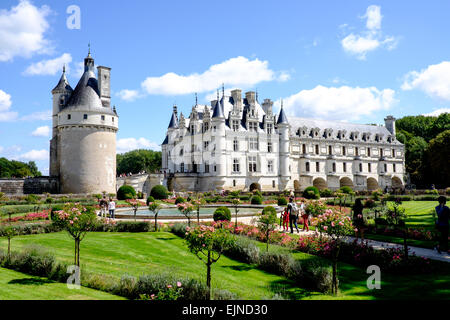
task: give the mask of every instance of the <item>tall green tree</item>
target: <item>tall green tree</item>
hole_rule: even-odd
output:
[[[161,167],[161,152],[149,150],[139,149],[140,150],[135,150],[122,154],[117,154],[117,174],[127,173],[131,173],[135,174],[144,171],[148,173],[159,171]]]
[[[450,180],[450,130],[446,130],[438,135],[430,141],[428,148],[426,152],[426,158],[429,165],[429,169],[431,172],[435,184],[442,187],[447,187]]]

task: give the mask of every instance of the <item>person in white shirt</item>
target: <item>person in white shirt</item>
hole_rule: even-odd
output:
[[[115,217],[115,209],[116,205],[113,199],[111,197],[109,200],[108,207],[110,218],[114,219]]]

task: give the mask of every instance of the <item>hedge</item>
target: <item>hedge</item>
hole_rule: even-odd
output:
[[[151,190],[150,194],[154,199],[159,200],[167,199],[168,197],[168,192],[165,186],[161,185],[155,185]]]
[[[124,185],[120,187],[117,193],[117,198],[118,200],[122,200],[133,199],[135,196],[136,198],[136,193],[135,189],[132,186]]]

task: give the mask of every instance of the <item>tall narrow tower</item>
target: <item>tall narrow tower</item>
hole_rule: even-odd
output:
[[[281,191],[285,189],[290,179],[289,164],[289,142],[290,144],[289,135],[289,124],[285,113],[282,104],[281,108],[277,123],[277,127],[279,134],[279,170]]]
[[[95,74],[94,60],[89,52],[84,61],[84,72],[75,89],[68,95],[68,100],[60,106],[56,118],[57,155],[57,165],[59,169],[60,187],[62,193],[100,193],[104,191],[111,193],[116,193],[116,134],[118,130],[118,115],[110,106],[110,98],[109,77],[111,69],[104,67],[98,68],[102,80],[98,81]],[[55,94],[60,91],[54,91],[54,98],[58,98]]]

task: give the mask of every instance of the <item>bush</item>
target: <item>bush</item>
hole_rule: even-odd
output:
[[[227,290],[220,289],[218,290],[214,290],[213,295],[214,300],[237,300],[237,296],[233,293]]]
[[[434,189],[430,190],[425,190],[425,194],[430,195],[439,195],[439,194],[438,190]]]
[[[263,201],[261,196],[255,195],[251,198],[251,204],[256,205],[261,205]]]
[[[272,206],[267,206],[263,208],[262,213],[264,215],[277,214],[276,209]]]
[[[159,200],[167,199],[168,197],[168,192],[165,186],[161,185],[156,185],[151,189],[150,196],[152,196],[154,199]]]
[[[364,207],[367,208],[372,208],[376,207],[376,202],[372,199],[367,199],[364,203]]]
[[[155,200],[154,197],[150,196],[149,196],[146,201],[147,207],[152,201],[152,203],[156,201]]]
[[[303,197],[307,199],[320,199],[320,194],[319,189],[313,186],[312,186],[305,188],[305,190],[303,192]]]
[[[277,202],[278,206],[284,206],[288,204],[288,202],[286,198],[285,197],[281,197],[277,199]]]
[[[40,198],[37,196],[33,194],[30,194],[26,196],[25,201],[29,204],[37,204],[39,202]]]
[[[139,199],[143,199],[144,197],[143,193],[140,191],[137,193],[137,198]]]
[[[175,201],[175,204],[185,203],[187,201],[182,197],[177,197]]]
[[[151,224],[148,222],[140,222],[130,221],[124,222],[126,221],[121,221],[117,223],[113,229],[116,232],[130,232],[134,233],[141,232],[149,232],[152,228],[151,229]]]
[[[330,266],[326,266],[319,262],[314,260],[310,260],[302,261],[296,260],[291,266],[290,273],[288,277],[293,280],[299,285],[304,288],[325,293],[331,292],[332,284],[332,271]]]
[[[238,236],[234,236],[234,239],[224,251],[224,253],[227,257],[246,263],[253,264],[258,262],[259,254],[260,250],[248,237]]]
[[[338,190],[342,193],[352,195],[350,194],[354,194],[354,192],[352,188],[348,186],[343,186]]]
[[[250,196],[246,195],[241,195],[243,196],[239,196],[239,199],[242,201],[249,201],[250,200]]]
[[[253,195],[256,196],[254,195],[261,197],[262,197],[262,195],[261,191],[260,191],[257,189],[256,189],[252,191]]]
[[[47,199],[46,197],[45,203],[50,204],[54,202],[54,199],[50,197],[48,197]]]
[[[176,223],[171,226],[170,227],[170,232],[171,232],[178,236],[182,238],[184,238],[186,233],[187,223]]]
[[[375,221],[374,219],[376,225],[381,225],[386,226],[388,225],[388,221],[384,218],[378,217],[379,218],[375,218]]]
[[[448,195],[450,195],[450,187],[448,187],[445,189],[445,193]],[[0,198],[1,200],[1,196]]]
[[[234,191],[230,192],[230,197],[233,198],[238,198],[240,196],[240,192],[242,191],[237,190],[239,191]]]
[[[279,275],[289,275],[291,266],[294,262],[294,260],[290,254],[275,252],[263,252],[259,257],[258,265],[262,270]]]
[[[117,199],[119,200],[123,200],[132,199],[136,196],[136,192],[132,186],[124,185],[120,187],[117,193]]]
[[[231,219],[231,213],[228,207],[220,207],[216,209],[213,215],[213,216],[214,221],[230,221]]]
[[[23,252],[18,253],[16,252],[12,252],[10,260],[6,259],[7,260],[0,262],[4,267],[15,270],[32,275],[37,276],[44,277],[48,277],[52,272],[53,268],[55,264],[55,260],[54,256],[49,253],[42,248],[35,245],[30,246],[25,248]]]
[[[333,196],[333,192],[329,189],[325,188],[327,189],[320,190],[319,192],[321,197],[331,197]]]

